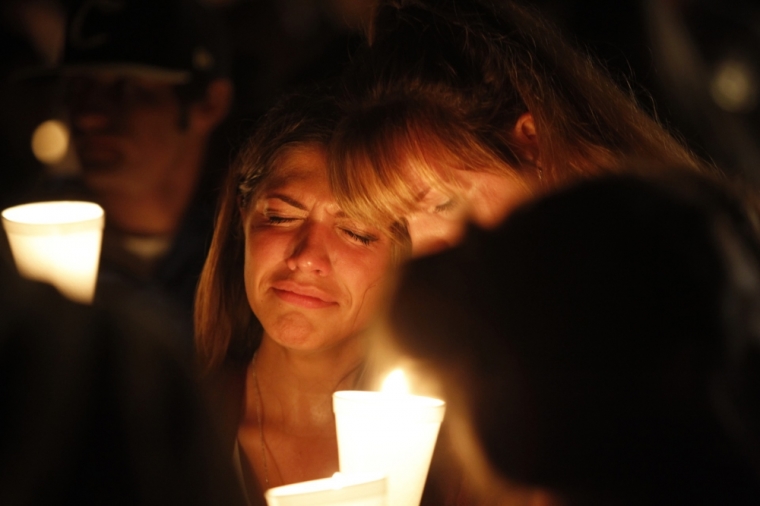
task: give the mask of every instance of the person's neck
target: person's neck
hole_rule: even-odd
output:
[[[332,392],[343,389],[352,389],[362,370],[363,345],[359,337],[353,338],[327,350],[310,353],[292,351],[280,346],[265,337],[256,354],[253,364],[267,415],[267,422],[287,426],[296,432],[300,429],[310,432],[323,428],[332,430],[334,426],[334,417],[332,411]]]
[[[363,351],[359,338],[351,339],[329,349],[316,352],[302,352],[286,349],[265,336],[249,367],[245,390],[244,411],[238,431],[238,440],[262,488],[328,477],[338,470],[338,452],[334,416],[332,410],[332,392],[342,389],[351,389],[361,372]]]

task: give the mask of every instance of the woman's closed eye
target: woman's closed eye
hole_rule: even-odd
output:
[[[265,220],[267,224],[276,225],[281,224],[285,224],[293,222],[297,220],[298,218],[286,216],[270,214],[265,214]]]
[[[282,202],[284,197],[278,197],[274,198],[268,198],[257,200],[256,209],[258,216],[257,220],[261,225],[268,226],[285,226],[306,218],[308,214],[304,208],[300,205],[293,205],[286,201]]]
[[[458,205],[457,201],[453,199],[450,199],[445,202],[435,206],[432,211],[435,213],[445,213],[454,210]]]
[[[339,229],[350,239],[367,246],[374,242],[378,240],[378,238],[371,234],[363,232],[358,232],[358,231],[343,227]]]
[[[365,245],[369,245],[379,239],[376,235],[351,227],[342,226],[337,229],[352,241]],[[264,225],[277,226],[287,226],[302,220],[304,218],[287,214],[278,214],[266,212],[263,215],[263,221]]]

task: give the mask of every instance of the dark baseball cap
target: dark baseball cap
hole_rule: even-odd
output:
[[[223,23],[217,12],[196,0],[79,0],[72,5],[67,24],[65,44],[62,60],[56,67],[28,74],[66,75],[96,72],[108,72],[154,78],[180,84],[200,78],[209,79],[228,75],[231,57]]]

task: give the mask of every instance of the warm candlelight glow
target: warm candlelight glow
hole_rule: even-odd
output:
[[[406,378],[402,370],[395,370],[385,379],[382,392],[358,391],[338,391],[333,396],[333,408],[335,413],[338,441],[340,470],[344,473],[361,472],[374,472],[388,475],[388,504],[395,506],[415,506],[419,505],[438,433],[445,410],[445,404],[442,400],[409,394]]]
[[[395,369],[387,376],[382,385],[381,391],[385,393],[398,394],[410,394],[409,384],[404,373],[401,369]]]
[[[56,201],[27,204],[8,208],[2,212],[3,226],[7,234],[13,257],[20,274],[25,277],[49,283],[59,289],[62,294],[73,300],[89,304],[93,299],[97,275],[104,222],[104,211],[99,205],[89,202]]]
[[[272,488],[265,493],[268,506],[386,506],[386,477],[381,475],[360,473],[354,474],[336,473],[330,478],[308,481]]]

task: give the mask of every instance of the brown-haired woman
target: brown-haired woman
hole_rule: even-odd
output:
[[[368,45],[357,56],[346,80],[346,116],[338,126],[331,148],[331,183],[341,203],[358,214],[381,207],[390,216],[406,215],[415,255],[437,250],[457,241],[465,218],[487,227],[496,226],[515,205],[534,194],[615,167],[630,159],[653,159],[663,164],[709,169],[637,105],[631,94],[623,91],[586,55],[573,48],[536,14],[511,2],[492,2],[473,0],[386,0],[377,8],[368,36]]]
[[[331,394],[337,389],[353,389],[360,380],[364,355],[362,334],[382,297],[388,275],[405,244],[392,225],[371,225],[349,218],[334,201],[327,179],[326,145],[335,125],[336,108],[331,99],[312,95],[292,95],[267,114],[238,157],[229,176],[221,202],[209,255],[203,270],[196,298],[196,344],[203,368],[217,384],[215,390],[230,439],[235,445],[252,502],[263,502],[260,491],[274,486],[326,477],[338,470],[337,449]]]

